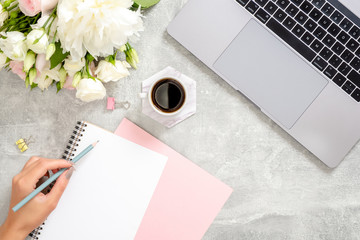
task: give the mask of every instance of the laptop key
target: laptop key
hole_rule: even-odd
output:
[[[300,9],[306,13],[308,14],[313,8],[312,4],[305,0],[304,3],[301,4]]]
[[[285,12],[287,12],[290,16],[294,17],[299,11],[298,6],[297,8],[294,4],[290,4],[286,9]]]
[[[333,12],[335,10],[334,7],[333,7],[328,3],[326,3],[321,9],[321,10],[325,15],[330,16]]]
[[[285,19],[286,15],[287,14],[280,9],[278,9],[274,15],[275,18],[280,22],[281,22]]]
[[[347,77],[348,77],[348,79],[358,87],[360,87],[360,74],[353,70],[352,70]]]
[[[354,69],[358,71],[360,68],[360,59],[356,57],[351,61],[350,65],[354,68]]]
[[[350,95],[358,102],[360,102],[360,89],[356,88],[358,89],[354,89],[356,90]]]
[[[324,45],[319,41],[316,39],[314,41],[310,46],[313,50],[317,53],[322,49]]]
[[[336,42],[334,46],[331,48],[335,53],[339,55],[344,51],[345,47],[338,42]]]
[[[312,3],[318,8],[320,8],[324,5],[325,1],[326,0],[313,0]]]
[[[308,45],[314,40],[314,36],[308,32],[306,32],[301,39]]]
[[[346,33],[343,31],[342,30],[338,36],[337,35],[337,40],[338,40],[343,44],[345,44],[350,38],[350,36]]]
[[[339,24],[344,17],[340,12],[336,10],[331,16],[330,18],[336,23]]]
[[[309,15],[314,21],[318,21],[322,16],[323,14],[316,8],[314,8],[310,13]]]
[[[355,53],[356,56],[360,58],[360,47]]]
[[[299,25],[297,24],[292,31],[297,37],[301,37],[305,31],[305,29]]]
[[[256,3],[262,7],[266,6],[264,5],[270,0],[255,0]]]
[[[336,69],[331,66],[329,66],[325,69],[324,73],[328,78],[332,79],[335,75],[337,73]]]
[[[284,9],[288,6],[290,2],[287,0],[279,0],[278,2],[277,0],[277,5],[283,9]]]
[[[354,25],[346,18],[340,23],[340,27],[346,31],[347,31]]]
[[[319,54],[320,56],[326,60],[328,60],[333,54],[333,53],[329,48],[325,47],[323,49]]]
[[[360,35],[360,29],[358,27],[354,26],[353,27],[349,32],[349,33],[353,38],[358,39]]]
[[[313,63],[313,65],[321,71],[322,71],[326,68],[327,64],[325,60],[324,60],[319,56],[317,56],[312,63]]]
[[[348,63],[354,58],[354,54],[353,54],[347,49],[342,53],[341,57],[344,61]]]
[[[257,18],[263,23],[265,24],[269,19],[270,17],[270,15],[262,9],[260,9],[256,12],[255,17]]]
[[[346,76],[349,72],[350,72],[351,68],[349,65],[344,62],[339,66],[338,70],[339,72]]]
[[[313,61],[312,60],[316,55],[313,51],[300,40],[275,20],[271,18],[267,23],[266,26],[289,45],[296,51],[306,59],[309,61]]]
[[[251,0],[236,0],[240,5],[244,6]]]
[[[332,79],[334,83],[335,83],[339,86],[341,87],[345,82],[346,80],[346,78],[342,75],[338,73],[333,79]]]
[[[338,35],[338,34],[341,30],[338,26],[333,23],[329,28],[327,31],[333,36],[334,36],[334,37]]]
[[[318,22],[320,26],[321,26],[325,29],[327,29],[330,25],[332,23],[330,19],[325,16],[324,16],[318,21],[320,22]]]
[[[270,2],[268,2],[268,3],[265,7],[264,9],[270,14],[272,15],[278,8],[274,3]]]
[[[295,5],[299,6],[304,0],[291,0]]]
[[[354,51],[358,48],[360,44],[353,39],[351,38],[347,44],[346,43],[346,47],[352,51]]]
[[[351,81],[346,81],[344,85],[342,87],[343,90],[349,94],[351,94],[355,88],[355,85],[350,82]]]
[[[320,52],[320,51],[323,47],[324,46],[321,42],[316,39],[314,41],[310,46],[316,53]]]
[[[323,40],[322,42],[326,45],[326,46],[331,47],[336,41],[331,35],[327,34]]]
[[[316,26],[316,24],[313,20],[309,19],[305,24],[304,26],[309,32],[313,32],[315,30]]]
[[[303,12],[299,12],[296,16],[295,19],[298,23],[302,25],[303,24],[305,23],[308,18]]]
[[[314,35],[320,40],[322,40],[326,34],[326,33],[327,32],[320,27],[316,27],[318,28],[314,31]]]
[[[287,17],[284,22],[283,21],[284,26],[290,30],[294,27],[296,23],[292,18],[288,17]]]
[[[336,68],[340,65],[342,61],[338,56],[335,55],[331,57],[329,61],[329,62],[332,66]]]
[[[259,6],[260,5],[258,5],[252,1],[250,1],[246,6],[246,8],[249,12],[253,14],[258,10]]]

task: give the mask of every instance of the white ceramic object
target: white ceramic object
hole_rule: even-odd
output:
[[[191,116],[196,112],[196,82],[192,79],[169,66],[147,79],[142,82],[142,92],[139,94],[142,99],[142,112],[146,115],[157,121],[167,127],[170,128],[186,119]],[[186,97],[184,105],[180,109],[174,113],[169,114],[158,111],[155,106],[151,103],[151,99],[149,99],[148,94],[151,89],[155,83],[164,78],[172,78],[179,81],[183,86],[186,92]]]

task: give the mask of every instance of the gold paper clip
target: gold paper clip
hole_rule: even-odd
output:
[[[25,152],[28,148],[28,146],[31,142],[32,144],[31,140],[31,136],[30,135],[29,139],[24,139],[22,138],[17,141],[16,140],[16,144],[21,152]]]

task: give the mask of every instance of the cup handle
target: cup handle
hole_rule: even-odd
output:
[[[147,97],[147,93],[141,92],[143,93],[139,93],[139,97],[143,99]]]

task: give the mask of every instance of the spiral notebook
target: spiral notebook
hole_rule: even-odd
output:
[[[96,147],[79,161],[66,189],[56,208],[41,227],[33,231],[31,239],[51,240],[108,239],[116,239],[129,240],[134,238],[165,166],[167,157],[140,146],[87,122],[78,122],[69,141],[69,145],[65,151],[64,159],[71,159],[93,142],[100,140]]]

